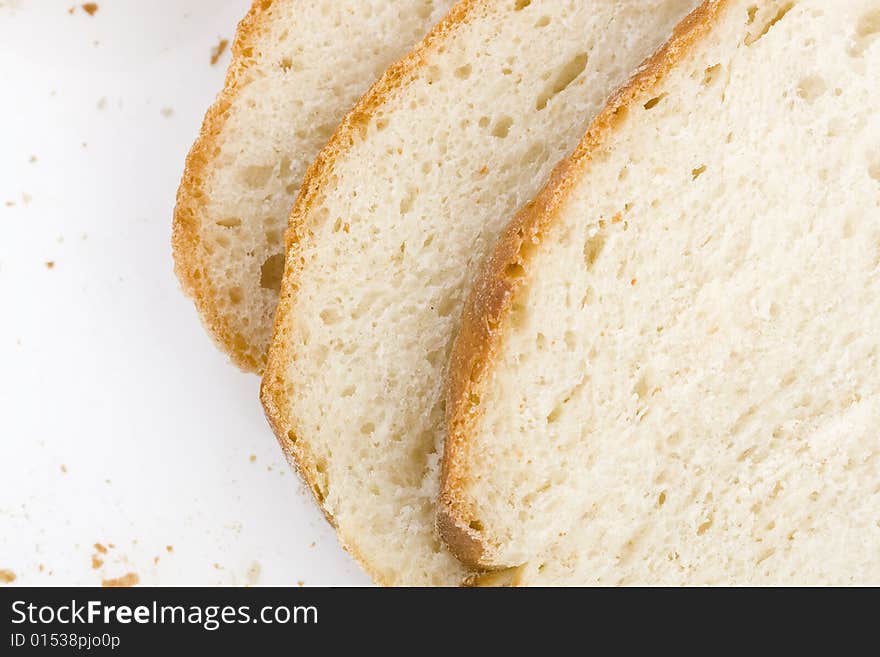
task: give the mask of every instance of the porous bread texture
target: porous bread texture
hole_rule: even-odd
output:
[[[880,2],[873,0],[770,2],[731,0],[707,3],[603,112],[578,149],[532,206],[508,227],[470,300],[450,369],[449,424],[441,514],[446,536],[465,560],[485,566],[516,566],[509,576],[521,585],[654,584],[880,584],[880,137]]]
[[[262,397],[268,416],[284,448],[298,464],[346,546],[379,583],[396,585],[459,584],[468,571],[442,546],[435,524],[444,428],[443,379],[451,343],[469,284],[508,217],[537,191],[555,162],[571,150],[607,97],[651,50],[662,42],[692,2],[676,0],[598,2],[495,0],[462,2],[406,60],[392,68],[346,120],[308,175],[291,220],[291,244]]]
[[[305,171],[347,112],[383,71],[408,51],[453,4],[452,0],[360,0],[351,3],[332,0],[256,0],[237,31],[225,87],[205,118],[200,135],[188,157],[175,208],[173,240],[175,269],[186,293],[193,298],[209,333],[237,366],[247,371],[261,372],[265,363],[284,264],[284,231]]]

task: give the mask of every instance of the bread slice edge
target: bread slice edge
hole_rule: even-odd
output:
[[[324,185],[332,177],[335,161],[344,155],[353,144],[362,126],[367,124],[395,90],[402,88],[412,80],[428,53],[436,50],[446,37],[469,22],[484,4],[484,0],[460,0],[409,54],[388,68],[346,116],[305,174],[302,186],[291,213],[285,237],[286,259],[280,295],[275,317],[274,331],[260,388],[260,396],[266,417],[287,459],[311,490],[317,503],[332,526],[336,527],[335,521],[326,506],[313,459],[307,446],[297,438],[295,422],[286,411],[289,391],[296,382],[288,381],[287,368],[291,353],[289,335],[291,324],[295,319],[291,313],[297,293],[297,279],[302,262],[298,255],[301,244],[309,238],[308,217]],[[340,543],[355,558],[374,581],[383,586],[390,585],[354,547],[355,542],[347,539],[337,527]]]
[[[522,270],[528,271],[529,256],[555,218],[574,185],[585,175],[591,161],[600,153],[630,107],[653,90],[702,37],[709,33],[729,0],[706,0],[680,22],[664,45],[641,65],[626,84],[612,95],[572,154],[557,165],[546,185],[535,199],[522,208],[503,232],[474,285],[465,306],[459,331],[453,344],[446,384],[447,434],[444,449],[437,523],[442,538],[453,554],[467,566],[480,569],[512,568],[521,564],[499,563],[499,543],[484,532],[474,515],[475,502],[469,498],[466,485],[470,476],[468,450],[480,411],[480,395],[504,334],[503,324],[523,286]]]
[[[212,339],[237,367],[246,372],[259,373],[264,364],[246,349],[247,341],[223,316],[217,305],[217,292],[207,272],[207,263],[200,257],[201,229],[200,216],[204,215],[207,203],[202,180],[213,159],[212,152],[229,116],[229,110],[242,88],[239,83],[251,66],[245,53],[260,33],[271,4],[260,0],[253,0],[249,11],[237,26],[232,48],[232,57],[225,76],[224,86],[206,113],[197,138],[187,155],[173,214],[172,237],[172,250],[175,273],[185,294],[192,300],[203,323]]]

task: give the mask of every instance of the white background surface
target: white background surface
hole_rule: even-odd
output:
[[[231,39],[249,0],[102,0],[94,17],[57,0],[0,0],[0,387],[0,569],[15,572],[17,585],[95,584],[134,572],[143,584],[368,584],[368,580],[337,544],[333,533],[294,473],[285,464],[258,403],[258,379],[235,370],[210,342],[173,275],[170,242],[172,208],[185,154],[194,139],[203,114],[221,85],[229,53],[211,67],[211,50],[221,38]],[[95,543],[113,546],[94,569]]]

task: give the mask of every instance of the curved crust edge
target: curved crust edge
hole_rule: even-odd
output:
[[[469,495],[469,448],[481,412],[480,397],[504,335],[505,321],[528,273],[530,257],[574,186],[586,172],[590,163],[599,158],[607,148],[606,141],[625,118],[627,109],[656,86],[697,41],[709,31],[728,0],[706,0],[679,23],[666,43],[642,64],[629,81],[613,94],[593,122],[577,148],[555,168],[548,183],[533,201],[524,206],[504,231],[473,288],[464,309],[459,333],[454,342],[446,386],[447,434],[444,451],[438,522],[442,538],[453,553],[465,564],[474,568],[494,568],[513,567],[519,564],[499,563],[500,541],[483,530],[473,529],[477,504]],[[524,268],[526,276],[510,276],[507,272],[511,266]]]
[[[207,110],[198,136],[187,156],[174,210],[172,234],[172,248],[175,272],[186,295],[192,299],[209,334],[220,349],[228,355],[236,366],[245,371],[259,373],[263,366],[262,358],[254,355],[245,338],[221,313],[217,304],[217,291],[211,283],[206,261],[202,256],[201,220],[205,213],[207,205],[203,182],[207,171],[212,163],[215,144],[227,121],[230,108],[240,92],[245,75],[252,65],[252,60],[244,54],[259,35],[271,4],[260,0],[253,0],[251,8],[238,25],[232,48],[232,58],[227,70],[223,88],[212,106]]]
[[[291,358],[292,342],[290,338],[294,323],[293,310],[298,290],[298,281],[304,262],[300,254],[304,243],[313,238],[310,223],[312,209],[318,202],[325,186],[329,183],[335,164],[362,136],[364,128],[376,112],[394,92],[415,79],[428,54],[448,36],[472,18],[477,9],[486,4],[483,0],[460,0],[449,12],[409,54],[386,70],[343,120],[332,137],[306,172],[299,194],[292,210],[285,236],[287,254],[279,302],[276,310],[274,332],[262,381],[260,395],[266,416],[288,460],[309,486],[329,522],[336,528],[340,542],[378,584],[388,586],[393,584],[358,551],[355,540],[349,540],[336,524],[323,499],[313,458],[306,444],[298,438],[295,419],[290,417],[288,401],[294,382],[288,380],[288,364]]]

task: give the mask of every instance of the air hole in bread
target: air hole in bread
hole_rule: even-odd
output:
[[[797,93],[798,97],[810,103],[814,102],[818,98],[826,92],[828,87],[824,79],[820,76],[816,75],[812,75],[805,78],[800,81],[797,88]]]
[[[701,536],[707,532],[711,527],[713,523],[713,519],[709,518],[698,526],[696,534]]]
[[[510,129],[513,124],[513,119],[508,116],[502,116],[496,123],[491,133],[493,137],[500,138],[505,138],[508,136]]]
[[[586,265],[588,269],[592,268],[605,247],[606,241],[606,236],[600,231],[589,237],[585,242],[583,252]]]
[[[352,385],[347,387],[341,392],[341,396],[345,398],[352,397],[356,391],[356,387]]]
[[[341,321],[341,316],[337,309],[333,308],[328,308],[321,311],[320,315],[319,315],[322,321],[325,325],[333,325]]]
[[[545,109],[550,100],[557,95],[562,92],[579,77],[586,67],[588,62],[588,53],[581,53],[576,56],[561,68],[556,78],[539,96],[536,102],[536,109],[539,111]]]
[[[658,507],[662,507],[665,503],[667,498],[667,494],[666,491],[663,491],[658,495],[657,504]]]
[[[524,166],[534,166],[542,164],[549,158],[549,153],[545,145],[539,142],[532,145],[524,154],[521,160],[521,164]]]
[[[857,23],[854,37],[852,42],[848,49],[849,55],[855,57],[861,57],[865,51],[880,34],[880,10],[874,10],[862,16]]]
[[[509,279],[516,279],[524,277],[526,274],[525,270],[520,264],[516,263],[511,263],[506,267],[505,272],[505,277]]]
[[[868,166],[868,173],[869,177],[876,181],[880,182],[880,154]]]
[[[264,188],[272,176],[274,171],[274,166],[270,165],[252,165],[243,168],[240,175],[241,182],[247,187],[251,189],[260,189]]]
[[[520,11],[526,8],[531,5],[531,0],[516,0],[514,4],[514,11]]]
[[[585,291],[583,296],[581,300],[581,309],[585,308],[595,302],[595,291],[592,287],[588,287]]]
[[[362,425],[360,429],[360,432],[365,435],[372,434],[375,430],[375,424],[371,422],[367,422]]]
[[[418,191],[415,187],[408,188],[406,196],[401,201],[399,206],[400,214],[403,215],[407,214],[412,211]]]
[[[242,222],[240,218],[234,217],[222,219],[216,222],[217,225],[222,227],[229,228],[233,228],[241,226]]]
[[[695,168],[691,171],[692,179],[697,180],[706,170],[706,165],[702,165]]]
[[[541,28],[548,26],[551,22],[551,18],[546,15],[539,18],[535,25],[536,27]]]
[[[267,244],[272,247],[281,246],[281,241],[282,235],[281,230],[277,229],[270,229],[265,232],[266,240]]]
[[[260,284],[263,289],[274,290],[280,290],[284,267],[284,254],[275,254],[264,261],[261,267],[261,273]]]
[[[418,8],[417,12],[419,17],[423,19],[429,18],[434,9],[433,0],[427,0],[423,5]]]
[[[460,79],[467,79],[471,76],[472,70],[471,64],[467,64],[462,66],[455,69],[455,76]]]
[[[289,57],[285,57],[278,63],[283,72],[287,72],[291,70],[293,66],[293,60]]]
[[[483,530],[483,524],[478,520],[472,520],[469,524],[469,528],[475,531],[479,532]]]
[[[233,305],[237,305],[241,303],[244,297],[243,292],[241,287],[237,287],[229,288],[228,294],[230,301]]]
[[[762,38],[779,22],[780,22],[793,7],[795,3],[790,1],[784,3],[767,19],[762,24],[761,29],[757,31],[753,30],[747,35],[744,42],[746,46],[751,46]],[[752,10],[758,11],[753,7],[749,9],[749,24],[754,23],[757,16]]]
[[[647,101],[643,106],[645,110],[650,110],[657,106],[668,94],[663,93]]]
[[[703,78],[702,82],[704,86],[710,86],[719,79],[722,68],[721,64],[715,64],[715,65],[708,67],[704,70]]]
[[[485,128],[489,126],[491,122],[491,121],[490,117],[484,116],[479,119],[478,124],[481,128]]]

